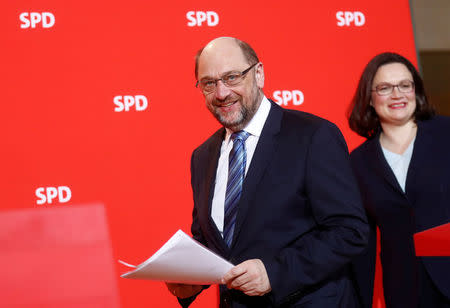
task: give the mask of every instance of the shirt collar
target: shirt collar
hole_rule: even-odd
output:
[[[271,106],[270,101],[264,96],[260,105],[258,109],[253,117],[243,130],[249,133],[253,136],[260,137],[262,130],[269,113]],[[226,129],[225,143],[228,143],[231,135],[233,132],[227,128]]]

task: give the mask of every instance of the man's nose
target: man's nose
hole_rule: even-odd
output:
[[[217,99],[222,100],[226,98],[230,93],[230,88],[225,85],[221,80],[218,80],[216,84],[215,95]]]

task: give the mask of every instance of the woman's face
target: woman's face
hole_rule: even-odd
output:
[[[408,87],[413,81],[412,75],[405,65],[401,63],[390,63],[379,67],[372,83],[372,89],[371,104],[374,108],[382,125],[383,124],[402,125],[414,120],[413,115],[416,108],[416,99],[414,85],[412,89]],[[390,87],[392,88],[392,92],[388,94],[384,94],[389,91]],[[378,91],[373,90],[378,89]]]

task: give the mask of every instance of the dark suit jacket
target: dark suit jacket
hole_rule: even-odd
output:
[[[194,200],[192,231],[193,237],[235,265],[249,259],[258,258],[262,260],[267,270],[272,289],[268,295],[251,297],[235,290],[229,290],[224,286],[220,287],[222,307],[347,307],[356,307],[353,283],[349,273],[349,261],[363,250],[367,242],[368,227],[359,192],[350,166],[346,144],[340,132],[334,124],[306,113],[283,109],[272,102],[271,110],[265,124],[243,185],[232,246],[227,248],[210,214],[219,154],[225,131],[223,127],[193,152],[191,164],[192,184]]]
[[[417,122],[418,128],[406,181],[406,193],[403,192],[383,155],[379,140],[379,134],[364,143],[352,152],[351,161],[359,183],[371,226],[371,234],[368,249],[355,263],[359,289],[364,300],[364,307],[372,307],[373,283],[375,268],[376,238],[376,225],[380,228],[381,254],[384,293],[387,307],[417,307],[419,280],[418,271],[421,261],[433,281],[441,292],[450,298],[450,258],[442,257],[429,257],[415,258],[413,234],[450,221],[450,118],[437,116],[430,120]]]

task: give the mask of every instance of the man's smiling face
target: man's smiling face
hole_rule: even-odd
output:
[[[264,84],[264,75],[262,65],[259,63],[246,74],[243,79],[238,85],[230,87],[225,86],[222,81],[217,81],[216,87],[214,91],[209,93],[204,93],[207,108],[223,126],[235,131],[242,130],[252,118],[256,112],[261,102],[263,94],[261,90]],[[255,63],[248,63],[241,49],[234,39],[230,38],[219,38],[209,43],[203,50],[199,58],[198,67],[198,80],[211,79],[218,79],[229,73],[236,72],[242,72]]]

